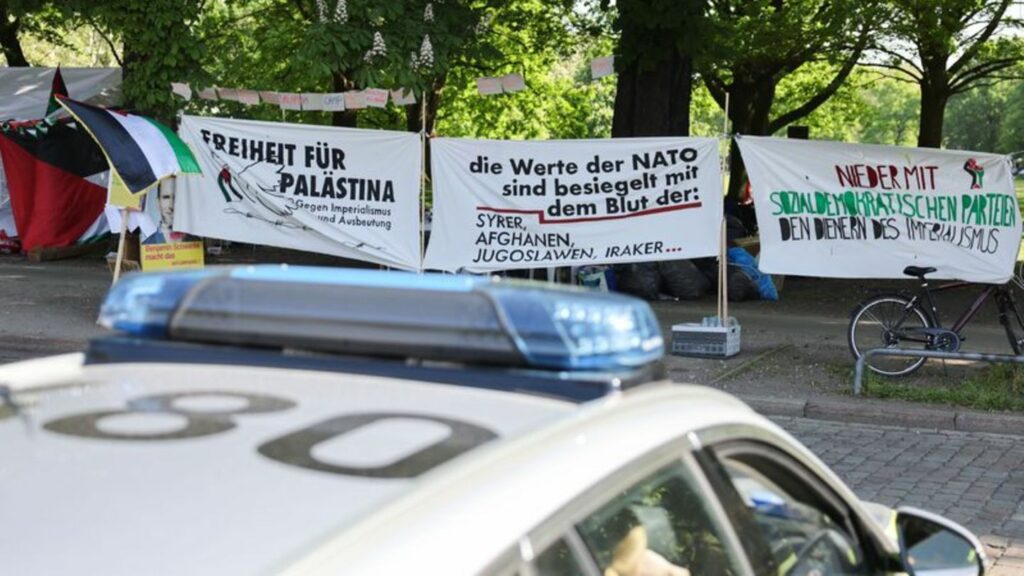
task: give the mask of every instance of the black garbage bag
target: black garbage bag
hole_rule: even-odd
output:
[[[650,301],[657,300],[659,296],[659,287],[660,279],[657,264],[645,262],[641,263],[618,264],[613,267],[618,290]]]
[[[755,300],[760,299],[760,294],[756,283],[741,267],[734,265],[729,265],[727,270],[728,298],[731,301],[738,301]]]
[[[719,271],[718,264],[718,259],[714,257],[706,257],[704,258],[698,258],[690,260],[702,273],[707,279],[711,286],[717,285]]]
[[[661,279],[661,286],[664,292],[673,297],[686,300],[698,299],[708,292],[711,287],[711,282],[699,268],[691,260],[670,260],[657,263]]]

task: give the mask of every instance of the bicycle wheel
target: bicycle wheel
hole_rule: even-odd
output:
[[[848,333],[848,342],[853,355],[857,360],[868,350],[879,348],[928,349],[928,338],[920,329],[934,327],[931,318],[918,305],[902,295],[893,294],[875,296],[861,303],[852,313]],[[886,356],[873,356],[866,363],[873,372],[889,376],[896,376],[909,374],[922,366],[927,359],[921,358]]]
[[[1012,287],[1007,286],[1005,290],[1000,293],[997,302],[999,308],[1000,320],[1005,330],[1012,350],[1015,355],[1021,355],[1024,350],[1024,319],[1016,305]]]

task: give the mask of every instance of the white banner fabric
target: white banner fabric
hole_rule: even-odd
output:
[[[482,271],[590,264],[684,259],[717,255],[722,215],[722,188],[717,140],[706,138],[665,138],[652,138],[558,141],[505,141],[433,138],[431,150],[434,199],[434,221],[424,265],[426,269]]]
[[[328,254],[404,269],[419,270],[419,189],[421,170],[420,138],[412,133],[183,116],[179,132],[199,160],[203,175],[175,178],[177,184],[173,225],[174,230],[200,236]]]
[[[0,67],[0,120],[36,120],[44,117],[48,106],[55,68],[22,67]],[[61,72],[70,98],[103,106],[119,104],[121,100],[121,68],[70,68],[62,67]]]
[[[762,272],[817,277],[856,278],[906,278],[903,271],[906,266],[933,267],[938,270],[929,277],[987,283],[1005,283],[1012,275],[1021,236],[1020,214],[1008,157],[983,153],[743,136],[736,139],[749,175],[760,230],[761,252],[759,266]]]

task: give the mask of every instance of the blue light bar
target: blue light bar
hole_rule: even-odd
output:
[[[646,302],[623,295],[592,292],[547,284],[484,277],[308,267],[258,266],[231,268],[212,268],[196,272],[128,275],[112,289],[101,307],[100,325],[140,337],[239,345],[418,358],[542,369],[603,372],[630,369],[658,360],[664,353],[660,327]]]

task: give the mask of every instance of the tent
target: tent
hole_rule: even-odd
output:
[[[20,236],[25,250],[38,246],[69,246],[89,233],[102,214],[105,185],[98,180],[98,170],[106,170],[105,161],[97,167],[98,150],[89,138],[75,130],[73,126],[44,124],[38,129],[31,126],[45,115],[56,68],[0,68],[0,121],[5,123],[0,135],[0,156],[0,238]],[[62,68],[61,73],[70,97],[103,105],[115,105],[121,102],[121,70],[117,68]],[[16,129],[7,122],[24,122],[23,129]]]
[[[55,68],[19,67],[0,68],[0,121],[11,120],[15,121],[36,120],[42,118],[46,112]],[[121,100],[121,83],[122,77],[120,68],[62,68],[61,73],[68,90],[69,95],[76,100],[90,102],[106,106],[119,104]]]

